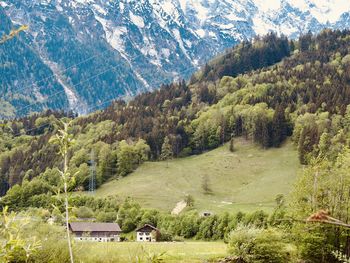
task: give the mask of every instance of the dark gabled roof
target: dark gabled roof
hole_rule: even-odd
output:
[[[159,231],[157,228],[149,224],[145,224],[145,225],[135,230],[137,232],[142,232],[143,230],[150,229],[155,231]]]
[[[69,222],[70,229],[74,232],[121,232],[120,226],[116,223],[104,223],[84,222],[71,222],[70,224]]]

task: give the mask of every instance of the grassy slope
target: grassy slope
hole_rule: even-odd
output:
[[[78,257],[83,262],[138,262],[137,258],[142,259],[145,263],[151,255],[158,255],[165,252],[165,253],[162,257],[165,261],[163,262],[184,262],[189,263],[202,262],[207,259],[223,257],[227,254],[227,246],[222,242],[184,242],[174,243],[170,242],[152,243],[124,242],[120,243],[78,243],[79,251],[84,251],[84,253],[78,253]]]
[[[274,199],[278,193],[287,194],[290,190],[293,183],[299,166],[295,149],[291,142],[286,142],[283,148],[264,150],[239,138],[235,143],[236,151],[232,153],[228,151],[228,145],[219,148],[203,154],[180,159],[175,159],[169,162],[169,168],[166,167],[166,162],[147,162],[130,175],[119,180],[113,180],[101,186],[97,191],[97,196],[105,196],[115,194],[122,197],[131,196],[145,207],[155,208],[170,211],[175,207],[176,203],[182,200],[187,193],[195,197],[195,208],[200,211],[207,210],[215,212],[228,211],[251,211],[259,209],[270,210],[274,207]],[[208,176],[213,193],[209,195],[203,193],[202,186],[203,176]]]

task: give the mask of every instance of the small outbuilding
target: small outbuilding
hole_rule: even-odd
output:
[[[212,215],[212,212],[208,211],[203,211],[200,215],[203,217],[208,217]]]
[[[74,239],[78,241],[85,241],[106,242],[120,242],[121,227],[116,223],[106,223],[84,222],[73,222],[69,223],[69,227],[70,231],[74,234]]]
[[[160,236],[160,231],[155,227],[149,224],[145,224],[145,225],[137,229],[136,230],[137,236],[136,240],[139,242],[157,242]]]

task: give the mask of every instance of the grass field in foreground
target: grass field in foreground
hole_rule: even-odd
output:
[[[222,242],[192,242],[146,243],[143,244],[135,242],[123,242],[119,243],[77,243],[78,251],[78,259],[82,262],[126,262],[130,263],[134,262],[152,262],[146,260],[153,255],[157,255],[164,252],[163,258],[165,262],[184,262],[188,263],[203,262],[204,260],[223,257],[227,254],[227,245]]]
[[[231,153],[226,145],[203,154],[169,161],[169,168],[165,162],[148,162],[140,166],[136,171],[122,179],[110,181],[101,186],[96,192],[97,196],[117,195],[121,197],[131,196],[144,207],[160,209],[166,211],[170,211],[175,207],[177,202],[181,201],[186,194],[191,194],[195,200],[195,208],[199,211],[207,210],[212,212],[233,211],[253,211],[260,209],[271,211],[275,204],[275,198],[277,194],[289,194],[299,166],[296,149],[289,140],[282,147],[265,150],[253,144],[242,139],[236,139],[235,144],[235,152]],[[202,183],[205,176],[209,177],[209,184],[213,194],[205,194],[202,188]]]

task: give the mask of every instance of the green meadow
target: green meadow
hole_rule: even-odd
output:
[[[81,243],[77,244],[78,248],[78,259],[82,262],[111,262],[122,263],[126,262],[130,263],[137,262],[159,262],[151,260],[157,258],[165,260],[162,262],[179,262],[194,263],[201,262],[212,259],[225,257],[227,254],[227,245],[223,242],[197,242],[191,241],[189,242],[171,242],[149,243],[126,242],[116,243]]]
[[[240,211],[246,212],[260,210],[271,211],[275,205],[275,197],[279,194],[287,195],[291,189],[299,167],[296,149],[289,140],[279,148],[264,149],[241,138],[235,141],[235,151],[231,154],[227,144],[214,150],[199,155],[176,159],[166,162],[146,162],[131,174],[123,178],[109,181],[100,187],[96,192],[97,196],[117,195],[122,198],[132,197],[144,207],[170,211],[188,194],[194,197],[194,208],[200,211],[210,211],[216,213],[227,211],[233,212]],[[204,180],[212,192],[206,193],[203,189]]]

